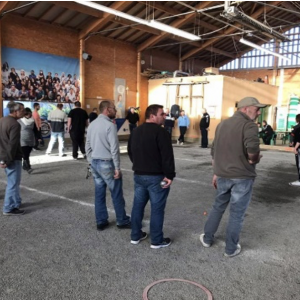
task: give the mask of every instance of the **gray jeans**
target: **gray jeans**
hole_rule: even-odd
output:
[[[204,238],[205,243],[212,244],[216,232],[223,215],[229,203],[230,205],[230,212],[226,235],[226,245],[225,252],[228,254],[233,254],[237,248],[237,245],[239,241],[239,236],[241,231],[246,210],[250,202],[252,194],[252,190],[254,179],[230,179],[217,177],[217,193],[214,204],[204,228],[205,235]]]

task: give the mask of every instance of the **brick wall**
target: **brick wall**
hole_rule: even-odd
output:
[[[86,104],[90,104],[91,109],[87,109],[89,112],[94,106],[98,107],[98,103],[97,96],[112,99],[114,98],[114,78],[125,78],[127,87],[126,106],[136,106],[137,78],[137,55],[135,47],[126,43],[119,42],[111,39],[107,39],[100,36],[95,36],[85,41],[85,51],[94,57],[89,61],[85,61],[85,92]],[[63,56],[70,57],[79,58],[80,45],[78,38],[78,33],[75,31],[48,24],[32,20],[24,19],[16,16],[12,17],[6,16],[1,21],[1,27],[2,37],[1,42],[2,46]],[[142,99],[148,99],[147,89],[143,88],[139,94]]]

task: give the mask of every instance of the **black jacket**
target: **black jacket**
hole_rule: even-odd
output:
[[[210,124],[210,117],[208,113],[204,113],[200,121],[200,129],[203,128],[208,128]]]

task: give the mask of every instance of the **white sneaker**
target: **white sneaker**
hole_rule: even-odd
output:
[[[292,186],[300,186],[300,181],[293,181],[295,182],[290,182],[289,185]]]
[[[183,141],[182,143],[181,141],[180,145],[184,145]]]
[[[180,143],[178,139],[177,141],[177,145],[181,144]]]
[[[241,249],[241,245],[239,244],[237,244],[237,248],[233,254],[230,254],[224,253],[225,258],[226,257],[233,257],[238,255],[239,253],[240,255]]]
[[[200,240],[203,246],[203,247],[207,248],[211,247],[211,244],[208,244],[204,242],[204,236],[205,234],[204,233],[200,235]]]

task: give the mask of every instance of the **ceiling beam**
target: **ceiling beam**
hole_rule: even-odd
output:
[[[161,11],[168,14],[169,15],[179,15],[183,13],[182,11],[169,7],[165,5],[160,4],[160,2],[154,1],[153,2],[149,1],[145,2],[146,1],[137,1],[140,3],[146,5],[144,6],[149,6],[153,8]],[[181,19],[185,17],[183,16],[178,16],[175,18],[179,18]]]
[[[29,8],[22,16],[23,17],[27,17],[35,8],[38,4],[38,2],[34,4],[30,7]]]
[[[78,12],[92,16],[98,18],[102,18],[103,16],[103,12],[100,11],[74,2],[70,1],[48,1],[48,2],[61,7]]]
[[[218,48],[212,47],[213,46],[209,47],[205,50],[219,54],[221,54],[228,57],[235,59],[237,56],[234,54],[230,52],[225,51]],[[201,47],[202,45],[202,43],[200,42],[188,42],[187,45],[192,45],[196,47]],[[174,39],[181,42],[185,42],[187,41],[183,38],[176,36]]]
[[[209,40],[205,41],[200,48],[195,49],[191,50],[182,57],[182,60],[185,60],[193,56],[202,50],[208,47],[221,38],[224,38],[224,34],[231,34],[235,32],[236,30],[236,28],[232,27],[230,27],[222,33],[217,34],[216,37],[216,38]],[[262,13],[270,11],[272,8],[268,6],[266,7],[262,7],[260,8],[250,16],[256,20]],[[280,1],[275,1],[277,2],[271,2],[267,4],[274,5],[278,5],[282,2]],[[234,23],[234,26],[239,27],[243,26],[242,25],[238,23]]]
[[[139,25],[132,26],[132,29],[134,29],[142,31],[153,34],[154,35],[160,35],[161,33],[161,31],[157,29],[144,25],[141,24]],[[123,25],[124,26],[128,26],[132,25],[132,21],[131,21],[124,19],[118,18],[116,18],[112,20],[112,22]]]
[[[65,20],[62,24],[62,26],[67,26],[68,23],[74,19],[79,15],[82,13],[78,12],[75,12],[75,14],[73,14],[66,19],[68,20]]]
[[[103,17],[100,19],[94,20],[88,24],[80,31],[79,35],[79,39],[83,39],[83,38],[87,37],[87,35],[93,31],[96,31],[99,26],[103,26],[103,24],[107,24],[107,22],[111,21],[115,16],[105,12],[103,12]],[[110,8],[115,9],[119,9],[121,10],[130,5],[130,2],[122,1],[115,1],[110,7]]]
[[[150,46],[152,46],[154,45],[166,37],[170,35],[170,34],[166,32],[162,32],[162,33],[160,36],[152,37],[138,46],[137,52],[140,52],[144,50]],[[175,20],[168,25],[178,28],[186,23],[191,21],[194,17],[194,14],[188,14],[190,15],[185,15],[184,18]],[[210,6],[212,2],[210,1],[204,1],[199,4],[195,6],[195,10],[198,9],[202,9]]]
[[[54,23],[59,24],[55,22],[62,16],[68,13],[68,10],[67,9],[63,9],[65,10],[61,11],[61,13],[60,13],[49,23],[54,24]]]
[[[282,1],[281,5],[285,8],[293,11],[298,11],[300,10],[289,1],[285,2],[286,1]]]
[[[0,4],[0,13],[4,12],[4,11],[8,9],[6,8],[9,3],[9,1],[2,1]]]
[[[54,5],[53,4],[50,8],[46,9],[47,10],[43,13],[42,14],[38,19],[38,21],[42,20],[43,18],[44,17],[49,13],[55,9],[57,7]]]

